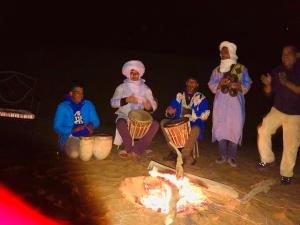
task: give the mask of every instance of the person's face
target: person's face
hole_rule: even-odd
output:
[[[222,48],[220,53],[221,57],[222,60],[229,59],[230,59],[230,56],[229,51],[227,47],[224,47]]]
[[[282,55],[282,62],[285,67],[288,68],[288,69],[293,67],[297,60],[297,54],[293,47],[288,47],[290,46],[283,48]]]
[[[140,76],[138,71],[134,70],[133,68],[130,72],[130,79],[134,81],[135,81],[139,80],[139,76]]]
[[[198,87],[199,85],[197,81],[193,79],[190,79],[186,81],[186,86],[187,90],[189,93],[193,93]]]
[[[75,87],[72,91],[69,92],[71,99],[76,103],[80,103],[82,100],[84,95],[83,88],[79,87]]]

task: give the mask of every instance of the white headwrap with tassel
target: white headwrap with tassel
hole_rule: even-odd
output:
[[[227,41],[223,41],[219,46],[219,50],[221,51],[223,47],[227,47],[227,48],[229,52],[230,58],[228,59],[221,60],[220,67],[220,72],[222,72],[222,73],[230,71],[232,65],[237,63],[238,56],[236,54],[237,46],[233,43]]]
[[[131,60],[127,62],[123,65],[122,70],[122,74],[128,78],[130,78],[130,73],[132,69],[138,72],[141,78],[145,72],[145,67],[143,63],[141,61],[137,60]]]

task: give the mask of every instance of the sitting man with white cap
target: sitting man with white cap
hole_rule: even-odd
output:
[[[219,157],[216,161],[218,164],[228,162],[232,167],[236,167],[236,157],[238,144],[241,145],[242,141],[243,128],[245,119],[245,100],[244,96],[250,89],[252,81],[248,74],[248,69],[243,65],[236,62],[238,58],[236,54],[237,48],[235,44],[224,40],[219,46],[221,61],[220,65],[216,68],[213,71],[208,85],[210,89],[215,95],[213,106],[213,117],[212,140],[213,142],[217,140],[219,145]]]
[[[138,109],[142,109],[149,112],[154,112],[157,108],[157,103],[154,99],[151,89],[145,84],[145,80],[141,79],[145,72],[145,68],[142,62],[137,60],[132,60],[124,63],[122,70],[122,74],[128,78],[121,84],[117,87],[111,100],[111,104],[112,108],[117,108],[116,115],[117,113],[116,128],[117,126],[115,141],[114,139],[114,144],[119,145],[124,144],[125,149],[119,151],[120,157],[125,158],[129,156],[138,157],[142,155],[145,151],[147,147],[151,144],[152,140],[159,128],[158,122],[154,120],[146,134],[140,139],[134,143],[128,129],[128,113],[133,110]]]

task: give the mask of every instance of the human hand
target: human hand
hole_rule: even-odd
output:
[[[176,108],[174,108],[170,106],[166,109],[166,114],[171,115],[169,116],[174,116],[176,112]]]
[[[143,102],[144,108],[144,109],[148,110],[148,111],[152,109],[152,106],[150,102],[149,101],[145,101]]]
[[[89,131],[90,134],[94,133],[93,132],[93,125],[94,124],[90,123],[85,126]]]
[[[260,78],[261,78],[261,82],[266,86],[267,86],[271,85],[272,79],[271,75],[268,73],[266,75],[262,74]]]
[[[75,133],[80,131],[86,128],[86,125],[80,125],[72,129],[72,133]]]
[[[222,78],[219,82],[217,88],[218,89],[219,89],[223,86],[227,85],[229,82],[230,81],[226,78]]]
[[[240,90],[241,88],[241,83],[239,82],[233,82],[235,83],[231,83],[230,87],[231,85],[231,88]]]
[[[286,85],[288,83],[288,79],[287,78],[286,73],[282,72],[284,73],[279,73],[278,75],[279,81],[282,85]]]
[[[130,96],[126,98],[126,102],[129,103],[138,104],[138,98],[132,95],[133,96]]]

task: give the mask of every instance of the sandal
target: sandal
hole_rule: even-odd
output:
[[[123,159],[129,158],[128,157],[128,152],[125,150],[120,150],[118,153],[119,157]]]

